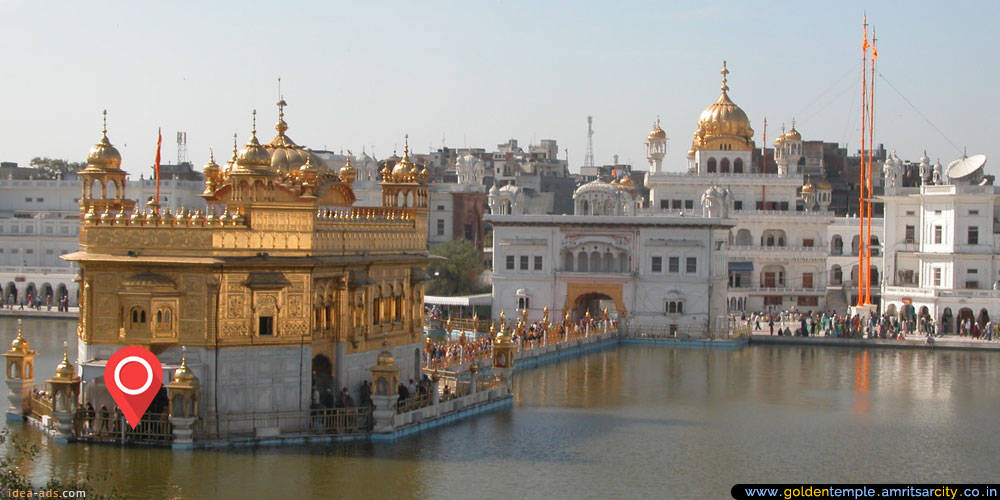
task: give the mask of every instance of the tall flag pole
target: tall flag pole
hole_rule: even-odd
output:
[[[867,51],[868,47],[867,30],[867,19],[865,13],[863,21],[862,92],[861,141],[859,176],[859,234],[858,253],[859,259],[857,287],[858,294],[857,301],[857,306],[864,306],[865,244],[865,218],[866,206],[865,202],[866,186],[866,138],[865,134],[867,122]]]
[[[874,140],[873,136],[874,126],[874,101],[875,79],[875,65],[877,57],[875,29],[873,28],[871,44],[871,62],[869,88],[869,104],[868,117],[869,121],[868,128],[869,137],[868,168],[866,174],[868,176],[867,183],[868,200],[867,203],[867,232],[866,255],[866,304],[871,304],[871,271],[872,267],[871,260],[871,251],[872,233],[871,229],[872,207],[872,199],[873,193],[872,178]]]
[[[160,197],[160,170],[161,154],[162,136],[160,128],[158,128],[158,137],[154,168],[155,176],[155,204],[154,209],[158,214]]]

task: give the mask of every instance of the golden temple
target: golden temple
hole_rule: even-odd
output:
[[[200,379],[202,407],[211,412],[273,411],[309,408],[313,392],[344,387],[355,393],[385,341],[405,377],[416,377],[420,368],[424,283],[426,279],[428,190],[426,170],[418,172],[407,152],[392,170],[382,173],[382,207],[354,207],[354,170],[349,163],[335,173],[317,155],[288,138],[283,99],[278,102],[277,136],[262,146],[257,137],[255,113],[249,141],[222,167],[212,158],[204,168],[206,207],[162,212],[155,200],[142,209],[126,198],[121,156],[108,139],[106,125],[80,176],[82,180],[80,250],[64,257],[80,264],[79,352],[85,400],[100,404],[108,396],[102,385],[103,365],[114,350],[125,345],[142,345],[159,355],[165,370],[177,368],[182,345],[187,347],[185,367]]]

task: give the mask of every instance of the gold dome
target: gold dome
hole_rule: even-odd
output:
[[[692,144],[692,150],[713,149],[721,149],[722,144],[728,144],[731,150],[750,150],[754,148],[753,141],[753,130],[750,125],[750,121],[745,112],[729,98],[728,93],[727,76],[728,72],[725,61],[721,72],[723,76],[721,88],[722,93],[718,99],[701,113]]]
[[[119,152],[110,142],[107,136],[106,119],[106,109],[104,112],[104,124],[102,130],[102,138],[90,150],[88,154],[87,163],[87,168],[96,168],[112,170],[119,169],[121,164],[121,156]]]
[[[807,183],[801,187],[801,192],[804,194],[810,194],[815,193],[815,188],[811,182],[812,181],[807,181]]]
[[[347,160],[344,166],[339,170],[339,175],[343,182],[349,184],[353,183],[356,178],[356,171],[351,164],[350,151],[348,151],[348,155]]]
[[[818,188],[824,190],[830,190],[832,189],[832,185],[829,181],[825,179],[821,179],[818,183]]]
[[[12,340],[10,352],[18,352],[27,353],[29,350],[29,342],[23,337],[22,330],[22,326],[21,319],[18,319],[18,329],[17,336]]]
[[[619,183],[619,187],[623,189],[630,190],[634,188],[635,184],[631,177],[632,176],[626,176],[621,179]]]
[[[377,356],[376,364],[379,366],[394,366],[394,358],[388,350],[384,349]]]
[[[278,133],[264,148],[270,153],[269,165],[273,171],[285,173],[294,171],[300,168],[308,162],[319,171],[325,171],[327,167],[324,161],[311,151],[297,144],[284,133],[288,130],[288,126],[284,119],[283,109],[287,104],[282,97],[277,103],[279,110],[279,118],[275,128]]]
[[[647,137],[647,142],[654,139],[666,139],[667,137],[666,133],[660,126],[660,121],[658,118],[653,128],[650,132]]]
[[[408,150],[408,134],[405,139],[404,148],[404,154],[401,160],[395,164],[392,170],[392,178],[394,182],[405,182],[411,179],[416,174],[416,166],[410,161]]]
[[[181,365],[175,370],[173,376],[174,382],[181,383],[193,387],[198,387],[199,383],[198,379],[186,364],[186,353],[182,353]]]
[[[68,361],[68,353],[64,349],[64,357],[55,370],[55,379],[73,379],[76,375],[76,371],[72,364]]]
[[[237,166],[252,169],[266,169],[270,166],[271,162],[270,154],[259,142],[256,136],[256,110],[253,111],[253,118],[252,135],[250,140],[238,154],[236,160]]]
[[[795,129],[793,124],[792,129],[784,135],[784,140],[789,141],[801,141],[802,139],[801,134]]]
[[[203,172],[206,178],[212,178],[218,175],[220,171],[220,166],[215,162],[214,157],[214,151],[210,150],[210,159],[208,163],[203,167]]]
[[[783,133],[777,137],[774,142],[774,146],[779,146],[784,143],[784,142],[786,138],[786,134]]]

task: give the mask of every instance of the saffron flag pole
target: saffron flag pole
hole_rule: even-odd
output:
[[[158,127],[158,136],[156,153],[155,158],[154,172],[155,174],[155,200],[154,211],[158,214],[160,195],[160,170],[161,152],[162,138],[161,129]]]

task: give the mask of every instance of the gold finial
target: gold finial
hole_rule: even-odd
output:
[[[214,151],[212,147],[210,147],[210,163],[213,164],[215,163],[214,156]]]
[[[255,138],[256,134],[256,109],[253,109],[252,114],[252,134]]]
[[[107,128],[107,113],[106,109],[104,110],[103,111],[103,120],[102,133],[106,138]]]
[[[186,346],[182,346],[182,352],[181,367],[182,367],[186,368]]]
[[[18,338],[22,338],[23,340],[22,319],[18,317],[17,324],[18,325],[17,334]]]
[[[720,72],[722,75],[722,82],[721,89],[724,94],[729,90],[727,83],[727,76],[729,72],[727,68],[727,61],[723,60],[723,67]]]
[[[233,138],[233,145],[231,162],[235,164],[238,154],[237,132],[236,134],[234,131]]]
[[[404,134],[404,159],[409,157],[408,156],[408,134]]]

